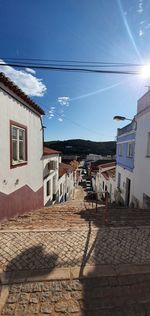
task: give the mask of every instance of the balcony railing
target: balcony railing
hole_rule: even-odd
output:
[[[117,132],[117,136],[120,136],[129,132],[137,130],[136,129],[136,122],[134,119],[131,123],[122,128],[118,128]]]

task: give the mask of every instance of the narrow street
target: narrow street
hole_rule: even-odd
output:
[[[99,206],[96,212],[95,203],[84,202],[84,190],[80,187],[75,191],[74,200],[17,217],[1,223],[0,238],[0,256],[1,288],[0,307],[2,315],[58,315],[78,315],[127,316],[131,315],[146,316],[150,315],[150,211],[143,210],[109,209],[108,226],[104,226],[104,208]]]

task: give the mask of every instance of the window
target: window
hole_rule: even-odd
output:
[[[48,197],[50,194],[50,181],[51,180],[47,181],[46,186],[46,191]]]
[[[18,165],[26,164],[27,162],[27,128],[24,126],[23,126],[11,121],[10,124],[10,157],[11,167],[14,167]]]
[[[127,143],[127,157],[133,157],[134,153],[134,142],[131,142]]]
[[[122,144],[119,144],[118,147],[118,155],[121,156],[122,156]]]
[[[117,184],[118,188],[120,188],[121,182],[121,175],[118,171],[118,186]]]
[[[148,136],[147,145],[147,157],[150,157],[150,132],[148,132]]]

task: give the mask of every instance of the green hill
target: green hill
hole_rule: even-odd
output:
[[[74,154],[81,155],[86,155],[90,153],[102,155],[115,155],[116,151],[116,142],[114,141],[100,142],[96,142],[88,140],[76,139],[70,139],[72,140],[58,141],[47,141],[44,143],[46,147],[61,151],[63,154],[70,155]]]

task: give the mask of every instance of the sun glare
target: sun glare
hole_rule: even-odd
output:
[[[144,65],[140,70],[140,75],[142,78],[146,78],[145,79],[150,77],[150,64],[146,65]]]

